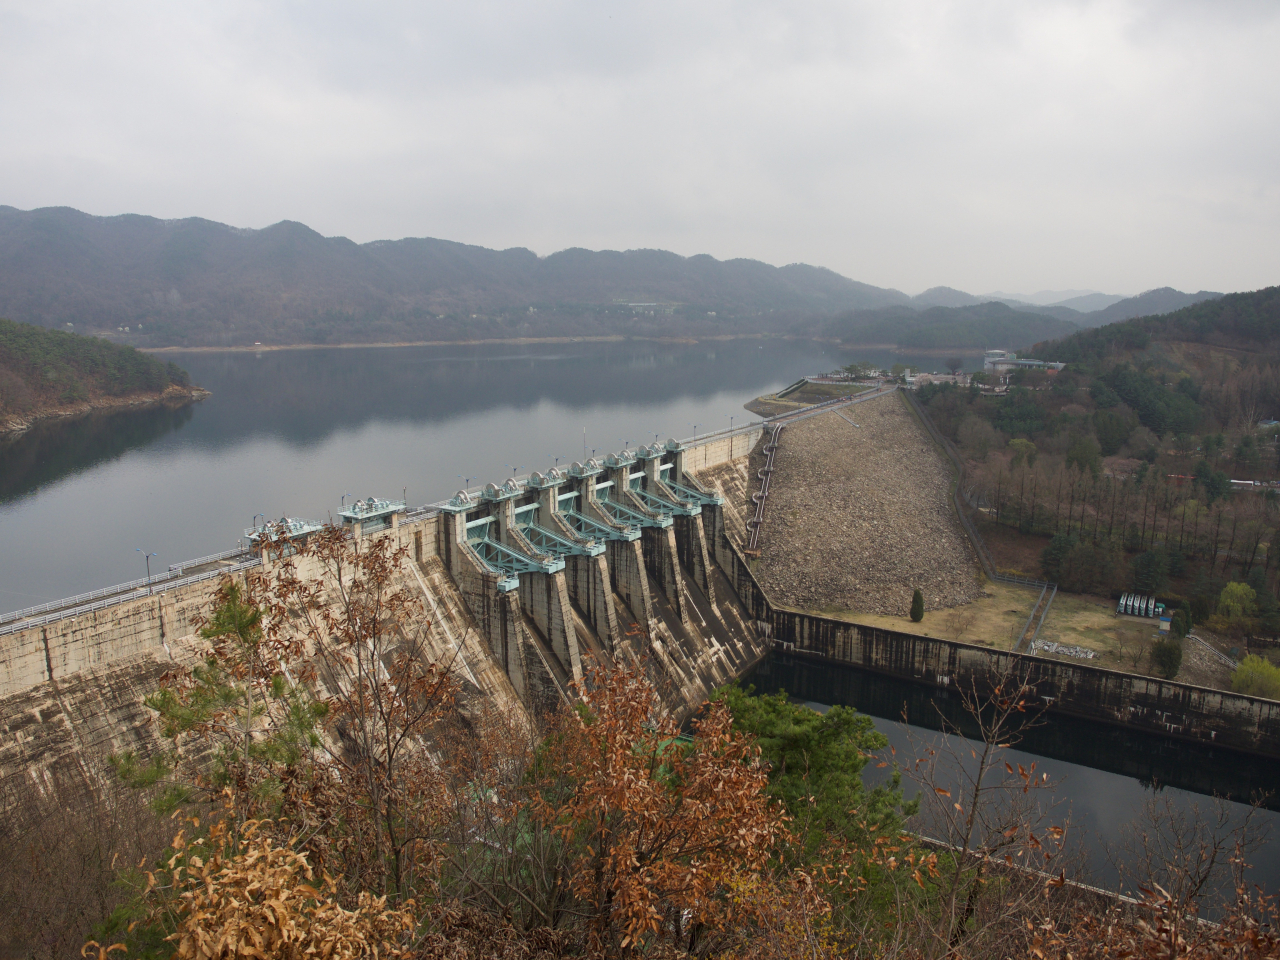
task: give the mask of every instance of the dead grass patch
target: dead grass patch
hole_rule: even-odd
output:
[[[946,609],[927,612],[921,623],[914,623],[906,616],[872,614],[844,608],[832,607],[802,611],[872,627],[940,639],[957,641],[1007,650],[1024,625],[1039,595],[1039,590],[1009,584],[988,582],[983,584],[983,595],[971,602]]]

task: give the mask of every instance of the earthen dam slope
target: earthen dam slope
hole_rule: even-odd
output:
[[[977,559],[951,505],[951,466],[896,392],[787,425],[780,434],[755,577],[776,604],[818,612],[848,611],[906,616],[914,589],[921,589],[927,610],[954,607],[982,596]],[[764,465],[764,455],[757,449],[747,471],[753,477]]]

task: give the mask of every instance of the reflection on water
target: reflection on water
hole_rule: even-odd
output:
[[[728,390],[747,399],[807,374],[834,368],[856,356],[887,365],[898,362],[939,364],[937,358],[902,357],[886,352],[846,354],[813,342],[745,340],[703,345],[622,342],[530,345],[520,350],[510,345],[431,348],[385,348],[272,351],[259,354],[179,354],[175,359],[192,373],[194,381],[215,391],[217,400],[194,426],[194,434],[217,443],[256,434],[279,436],[295,444],[313,443],[340,429],[358,427],[372,421],[438,423],[501,408],[506,417],[548,402],[573,411],[605,406],[653,409],[678,398],[708,399]],[[698,424],[703,431],[728,426],[728,416],[747,417],[746,411],[716,407],[714,421]],[[670,423],[670,432],[682,437],[692,433],[692,423]],[[643,441],[641,437],[599,437],[604,445]]]
[[[0,439],[0,504],[16,499],[63,478],[77,474],[118,458],[130,450],[146,446],[168,433],[180,429],[193,418],[193,406],[176,407],[160,406],[140,409],[90,413],[73,419],[37,422],[31,429],[11,439]]]
[[[1260,796],[1267,806],[1280,811],[1280,764],[1246,757],[1229,750],[1153,736],[1148,733],[1082,720],[1055,717],[1026,731],[1022,745],[1028,752],[1130,777],[1153,789],[1172,787],[1207,795],[1217,794],[1245,804]],[[748,681],[767,693],[782,689],[802,699],[831,704],[849,704],[872,716],[899,722],[905,709],[908,723],[924,728],[940,729],[941,718],[967,736],[977,735],[976,723],[964,712],[958,694],[838,665],[830,666],[779,655],[763,663]]]
[[[1045,800],[1060,805],[1053,813],[1054,820],[1070,819],[1075,833],[1083,842],[1085,860],[1094,880],[1111,885],[1116,877],[1105,853],[1108,846],[1120,842],[1146,802],[1156,797],[1170,799],[1178,809],[1211,809],[1214,794],[1228,799],[1232,817],[1242,818],[1252,798],[1262,799],[1266,808],[1255,815],[1271,833],[1280,823],[1280,763],[1195,744],[1189,744],[1081,720],[1052,716],[1027,731],[1015,749],[1006,751],[1010,763],[1036,766],[1061,782]],[[771,654],[743,682],[766,694],[785,690],[791,697],[817,706],[839,704],[852,706],[875,719],[876,726],[889,740],[901,765],[909,766],[925,747],[939,747],[943,722],[972,736],[977,725],[965,715],[956,694],[834,663],[818,663],[782,654]],[[1251,857],[1250,879],[1273,891],[1280,889],[1280,847],[1267,843]]]
[[[157,552],[159,566],[227,549],[259,513],[325,519],[337,510],[342,494],[406,497],[415,505],[446,498],[468,478],[488,481],[668,436],[684,437],[752,419],[741,404],[807,375],[863,358],[885,365],[901,362],[936,368],[940,359],[861,351],[843,352],[812,342],[742,340],[691,345],[628,342],[349,349],[330,348],[242,353],[182,353],[172,357],[214,395],[181,411],[137,411],[48,424],[0,451],[0,537],[25,549],[0,551],[0,610],[14,609],[143,576],[142,553]]]

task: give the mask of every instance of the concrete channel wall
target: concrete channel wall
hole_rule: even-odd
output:
[[[765,426],[761,423],[755,423],[744,427],[710,434],[685,444],[684,469],[696,473],[748,456],[763,435]]]
[[[1012,672],[1023,673],[1049,712],[1079,717],[1191,741],[1213,744],[1254,755],[1280,759],[1280,702],[1083,665],[1077,665],[963,643],[870,627],[828,617],[774,607],[758,584],[745,558],[722,530],[716,530],[715,557],[752,617],[767,624],[775,646],[797,655],[844,664],[941,688],[983,689],[993,677]]]

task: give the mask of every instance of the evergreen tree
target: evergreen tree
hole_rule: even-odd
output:
[[[785,691],[763,696],[734,684],[723,689],[716,695],[730,708],[734,729],[756,737],[769,770],[769,794],[783,803],[812,853],[830,832],[854,841],[864,837],[867,826],[876,825],[881,833],[899,830],[903,814],[913,814],[919,802],[903,803],[898,771],[875,789],[864,788],[861,773],[875,751],[884,750],[889,741],[875,729],[872,719],[847,706],[833,706],[824,714],[788,700]]]
[[[1157,673],[1165,679],[1170,680],[1174,679],[1179,671],[1183,656],[1183,649],[1181,640],[1172,636],[1167,636],[1159,639],[1152,644],[1150,652],[1151,662]]]
[[[924,602],[922,594],[919,589],[914,589],[910,611],[910,620],[917,623],[922,621],[924,614]]]

